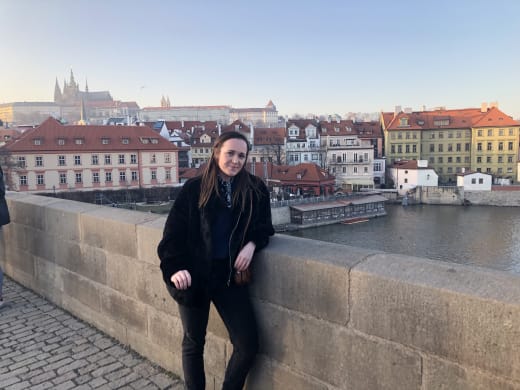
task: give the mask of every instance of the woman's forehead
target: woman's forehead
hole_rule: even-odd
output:
[[[247,145],[245,141],[241,139],[237,139],[233,138],[225,141],[222,145],[222,149],[230,150],[234,150],[234,151],[246,153],[247,151]]]

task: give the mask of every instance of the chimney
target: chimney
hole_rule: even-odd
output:
[[[482,103],[481,104],[481,113],[483,113],[487,112],[487,104],[488,103],[484,102]]]
[[[464,174],[465,172],[465,167],[462,167],[461,169],[461,173]]]

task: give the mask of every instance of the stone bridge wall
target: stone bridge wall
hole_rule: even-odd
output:
[[[269,246],[254,262],[255,281],[252,290],[260,324],[261,351],[247,389],[276,390],[298,389],[303,390],[369,389],[408,390],[452,389],[509,390],[520,389],[520,277],[513,274],[284,236],[276,235]],[[4,228],[0,244],[0,263],[9,276],[172,372],[182,376],[180,349],[182,330],[177,308],[164,287],[155,250],[165,221],[163,216],[31,195],[9,193],[8,200],[13,222]],[[207,338],[206,367],[209,389],[219,389],[231,348],[223,325],[212,308]]]

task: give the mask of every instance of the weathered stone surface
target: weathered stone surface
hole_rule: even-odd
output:
[[[151,221],[137,225],[137,230],[138,258],[140,260],[154,265],[159,267],[160,261],[157,254],[157,247],[162,237],[162,234],[166,219],[166,217],[158,217]]]
[[[423,383],[425,389],[452,390],[520,390],[520,382],[515,382],[509,381],[484,373],[481,371],[461,366],[445,360],[428,357],[424,359],[423,368]]]
[[[388,254],[378,254],[351,270],[352,326],[360,331],[416,348],[422,351],[489,371],[494,374],[520,380],[520,298],[520,278],[512,274],[477,268]]]
[[[101,312],[101,299],[102,293],[100,290],[101,286],[90,280],[68,271],[64,270],[61,274],[62,275],[63,291],[64,295],[72,297],[97,312]]]
[[[278,390],[294,389],[301,390],[328,390],[329,388],[324,382],[319,382],[311,377],[296,373],[278,362],[268,359],[261,355],[257,359],[255,366],[250,374],[248,378],[247,385],[247,390],[265,390],[263,389]]]
[[[107,316],[124,325],[130,327],[135,331],[147,335],[148,331],[147,326],[147,322],[146,305],[134,299],[107,288],[102,290],[101,295],[101,312]]]
[[[137,258],[137,242],[136,225],[142,223],[158,218],[157,216],[151,214],[113,208],[104,207],[99,209],[81,214],[80,219],[81,229],[81,240],[85,243],[105,250],[112,253],[116,253],[135,258]]]
[[[369,338],[339,325],[266,304],[260,305],[261,352],[297,371],[306,373],[326,383],[340,388],[365,389],[420,389],[421,377],[421,360],[418,354],[394,344]]]
[[[310,314],[336,323],[345,324],[348,320],[349,310],[348,306],[349,268],[373,252],[356,248],[327,243],[317,243],[313,241],[291,237],[279,237],[274,236],[270,245],[253,260],[253,266],[254,282],[252,286],[254,295],[270,302],[295,310]]]

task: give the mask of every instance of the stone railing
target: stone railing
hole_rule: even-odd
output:
[[[478,389],[511,390],[520,388],[520,276],[501,272],[278,235],[254,261],[255,282],[252,289],[260,326],[261,352],[249,380],[248,389],[299,390],[369,389]],[[122,342],[163,367],[182,376],[180,349],[182,330],[177,308],[164,288],[155,251],[166,219],[162,216],[31,195],[9,193],[8,200],[13,222],[4,228],[0,245],[0,262],[7,275]],[[209,389],[219,389],[231,347],[223,324],[212,308],[205,356]]]

